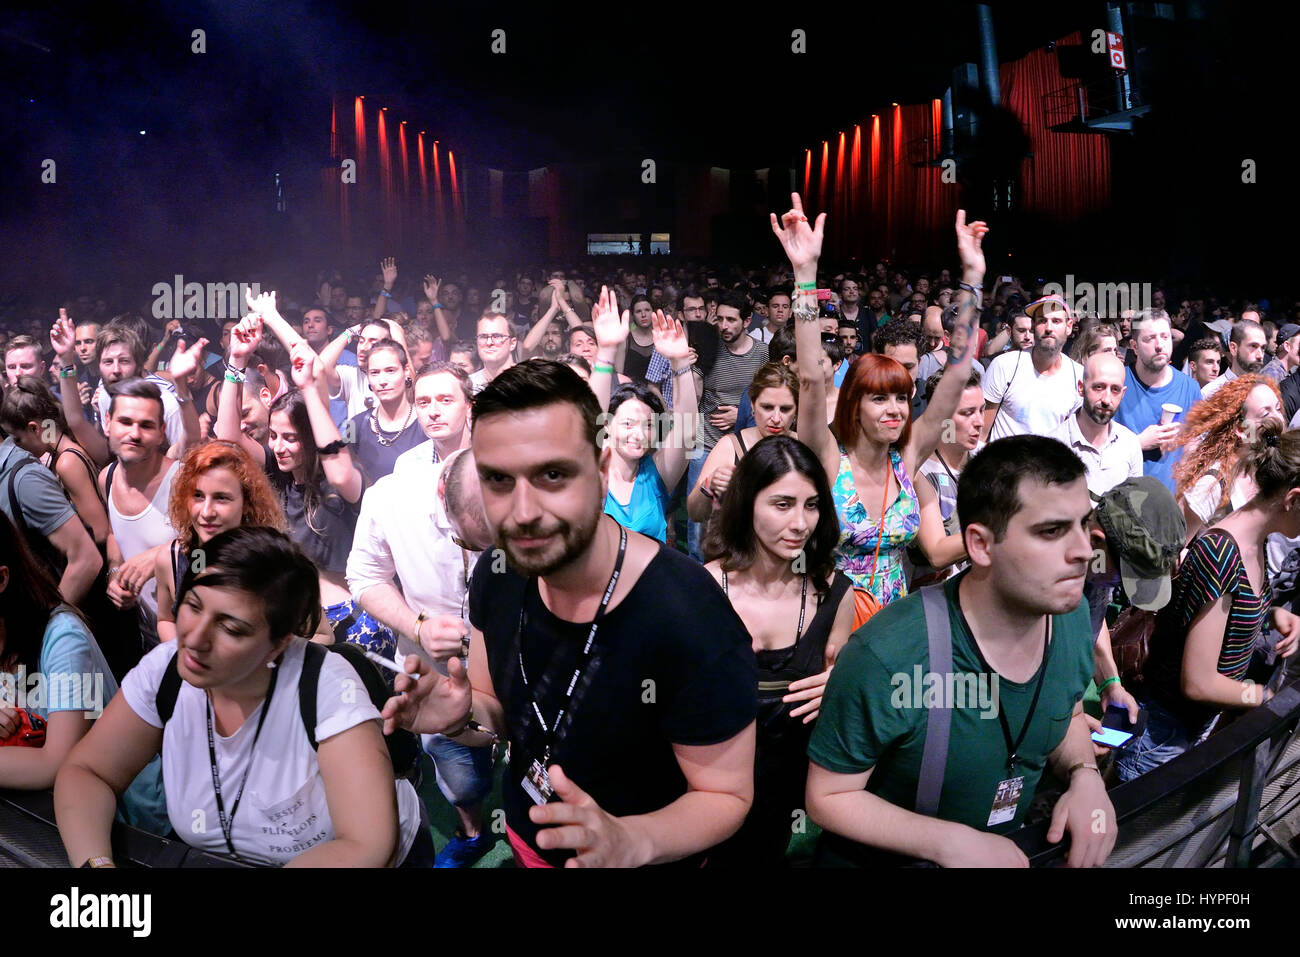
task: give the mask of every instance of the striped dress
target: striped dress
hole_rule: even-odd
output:
[[[1214,528],[1195,538],[1172,584],[1172,600],[1158,613],[1144,674],[1149,689],[1159,703],[1185,723],[1188,732],[1196,736],[1220,709],[1187,700],[1181,690],[1181,671],[1186,638],[1191,623],[1205,607],[1219,601],[1226,594],[1233,596],[1217,664],[1218,673],[1235,680],[1243,680],[1249,668],[1254,644],[1267,617],[1272,594],[1265,579],[1263,595],[1253,591],[1235,539],[1227,532]]]

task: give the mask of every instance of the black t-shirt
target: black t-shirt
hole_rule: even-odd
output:
[[[684,324],[690,347],[696,350],[697,356],[696,369],[703,376],[707,377],[717,358],[720,340],[717,327],[705,321],[692,321]]]
[[[1184,332],[1183,338],[1172,350],[1170,361],[1170,365],[1180,369],[1190,357],[1191,347],[1198,341],[1205,338],[1218,338],[1217,334],[1202,323],[1198,318],[1190,321]]]
[[[601,622],[589,662],[574,691],[574,703],[551,758],[607,812],[617,817],[659,811],[686,793],[686,784],[671,745],[704,746],[729,740],[754,721],[757,709],[755,660],[746,628],[704,568],[682,554],[662,547],[625,598]],[[545,735],[531,711],[530,697],[520,677],[518,642],[521,603],[527,611],[521,642],[526,675],[548,725],[554,720],[590,629],[590,623],[569,623],[554,616],[541,601],[535,579],[526,580],[512,569],[494,574],[489,555],[477,565],[470,587],[470,621],[483,632],[492,682],[505,711],[511,756],[504,787],[507,824],[536,851],[536,828],[527,815],[533,803],[520,786],[525,770],[544,753]],[[571,852],[537,851],[547,862],[560,867]],[[682,863],[698,864],[698,856]]]
[[[263,446],[265,457],[265,471],[273,486],[279,493],[286,517],[290,537],[321,572],[345,573],[360,510],[360,501],[348,504],[323,478],[317,488],[315,506],[309,523],[305,499],[306,488],[295,484],[291,475],[281,472],[269,447]]]
[[[389,441],[388,445],[381,444],[373,429],[375,410],[369,409],[354,415],[350,420],[356,438],[351,448],[355,459],[370,485],[393,472],[398,456],[428,440],[414,415],[411,422],[404,428],[396,432],[383,431],[384,438]]]

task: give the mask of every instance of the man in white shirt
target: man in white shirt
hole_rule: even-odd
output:
[[[767,316],[766,323],[750,331],[749,335],[757,341],[765,344],[770,343],[773,336],[779,331],[785,327],[792,314],[790,294],[785,289],[776,288],[768,291],[766,300]]]
[[[1071,448],[1084,463],[1089,491],[1095,496],[1100,496],[1129,478],[1143,475],[1143,459],[1140,444],[1135,433],[1117,422],[1112,421],[1126,390],[1126,367],[1116,356],[1106,353],[1095,353],[1085,364],[1083,377],[1079,388],[1082,404],[1077,412],[1066,419],[1053,436]]]
[[[1025,311],[1033,323],[1034,344],[1029,350],[1006,353],[990,361],[983,383],[986,402],[985,412],[984,441],[989,442],[1012,435],[1027,434],[1050,436],[1079,405],[1079,385],[1083,371],[1079,364],[1064,354],[1062,350],[1074,322],[1069,309],[1062,297],[1048,296],[1029,304]]]
[[[404,653],[420,652],[441,669],[448,658],[467,654],[466,600],[469,578],[480,552],[493,542],[484,517],[473,455],[461,450],[442,462],[434,463],[432,439],[402,456],[402,467],[379,480],[364,497],[347,566],[347,578],[352,594],[364,610],[393,630]],[[482,827],[482,802],[492,784],[492,748],[471,748],[441,735],[423,735],[424,748],[434,761],[439,788],[458,813],[462,831],[439,853],[436,867],[469,867],[491,848],[492,838]]]

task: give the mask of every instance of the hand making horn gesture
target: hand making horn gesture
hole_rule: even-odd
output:
[[[772,230],[781,243],[792,266],[796,270],[817,262],[821,255],[826,214],[822,213],[817,216],[814,226],[810,227],[798,193],[791,193],[792,209],[782,216],[779,224],[775,214],[769,214]]]

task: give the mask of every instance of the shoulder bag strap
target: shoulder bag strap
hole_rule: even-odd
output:
[[[936,817],[939,808],[948,752],[951,716],[946,699],[940,695],[940,706],[927,709],[926,735],[918,784],[915,809],[917,813]],[[929,671],[947,685],[947,675],[952,671],[952,638],[948,604],[942,585],[932,585],[920,590],[925,615],[929,649]]]
[[[301,717],[308,739],[313,751],[319,749],[315,735],[317,720],[317,701],[319,677],[328,649],[314,642],[307,641],[302,669],[299,681],[299,704]]]
[[[174,654],[169,661],[161,680],[155,699],[155,707],[164,725],[169,721],[173,714],[175,705],[181,685],[176,656]]]

